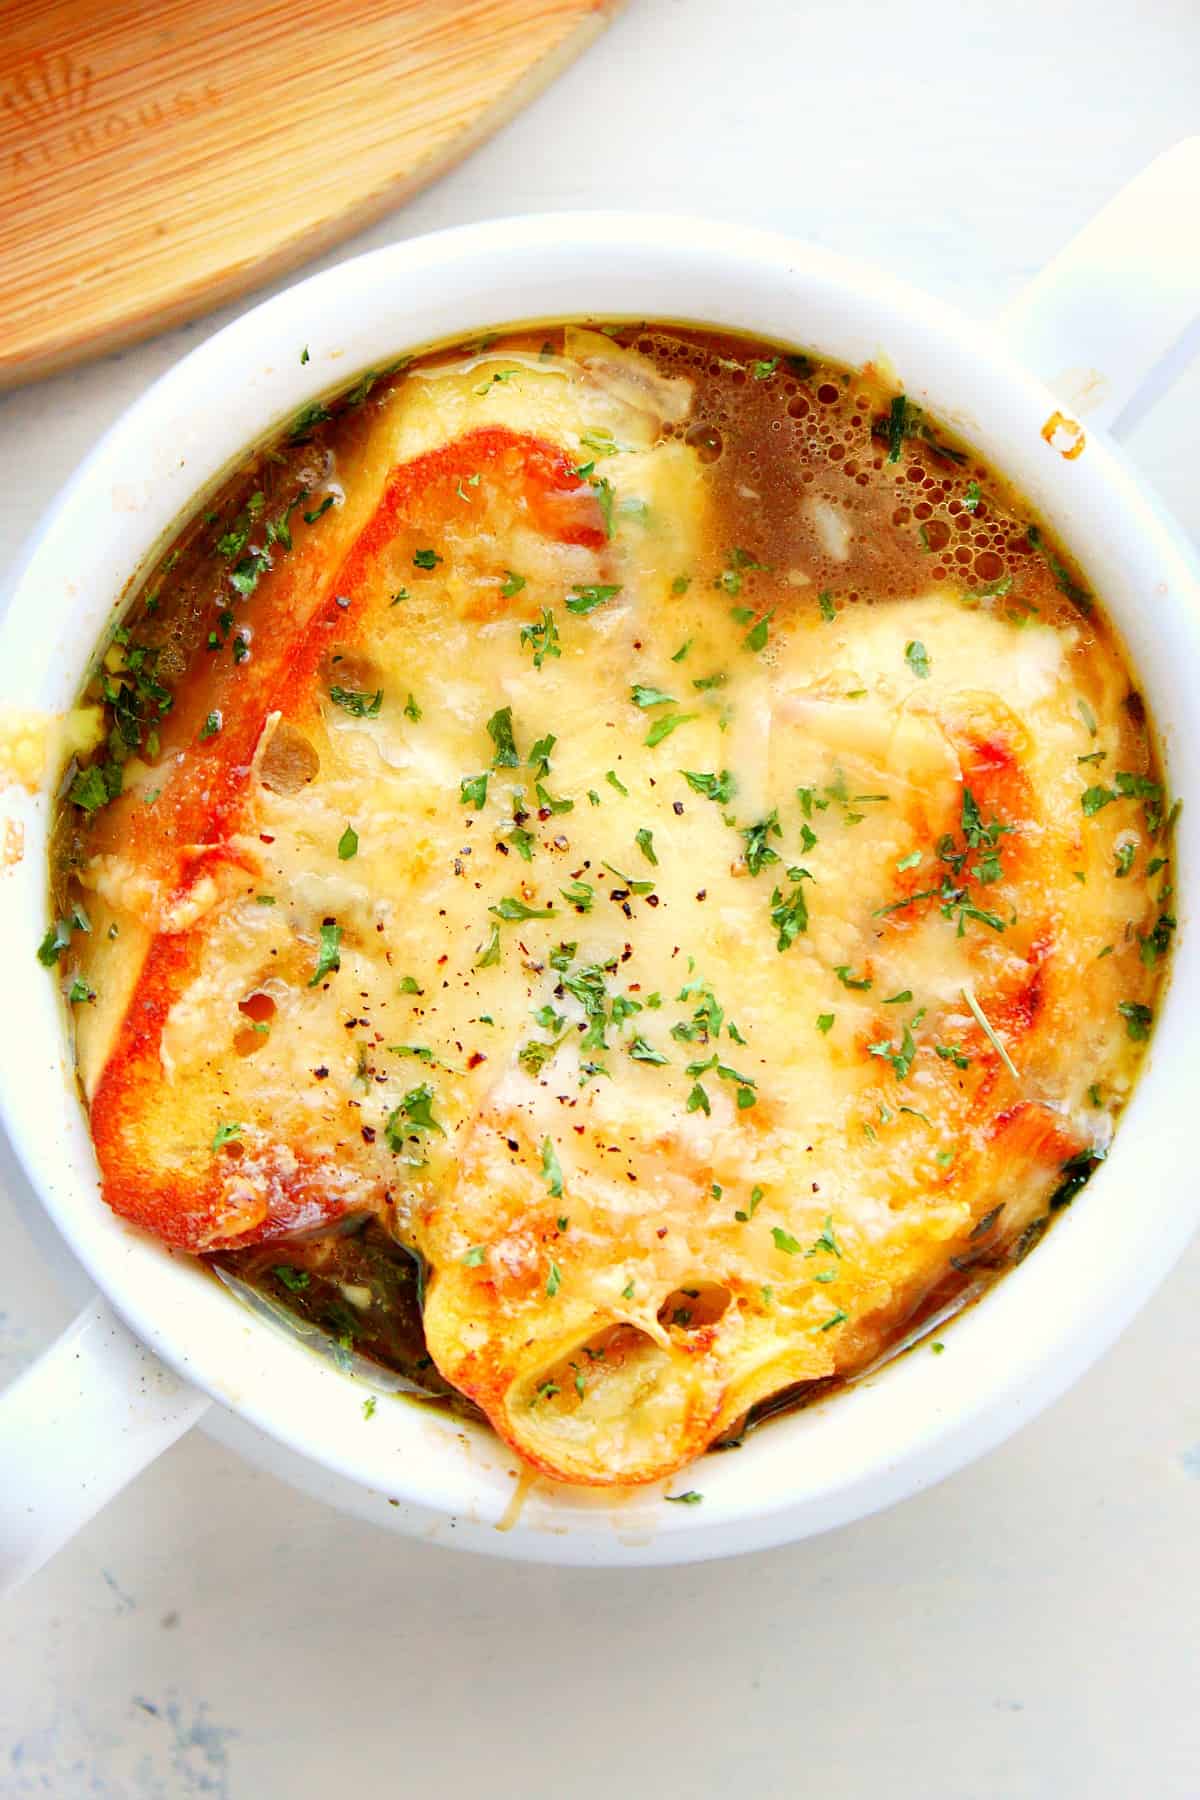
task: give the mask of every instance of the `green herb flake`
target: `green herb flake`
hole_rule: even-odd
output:
[[[627,797],[629,792],[628,788],[623,784],[617,776],[614,771],[610,770],[605,772],[605,780],[621,795]]]
[[[760,617],[743,639],[743,647],[755,654],[766,648],[769,636],[769,626],[775,614],[775,608]]]
[[[914,675],[919,679],[928,679],[930,675],[930,662],[926,648],[920,640],[910,640],[905,647],[904,656]]]
[[[687,1505],[696,1505],[702,1503],[703,1495],[695,1490],[688,1490],[680,1494],[664,1494],[663,1498],[665,1502]]]
[[[566,608],[569,612],[577,616],[586,616],[590,614],[621,591],[620,585],[576,586],[568,595],[565,602]]]
[[[849,989],[865,991],[870,989],[872,985],[871,977],[854,977],[850,965],[837,965],[834,969],[834,973],[843,986]]]
[[[736,791],[736,783],[733,775],[727,768],[718,773],[681,770],[680,772],[693,791],[719,804],[728,804],[732,799]]]
[[[520,631],[520,645],[532,649],[533,668],[540,671],[547,659],[560,658],[561,650],[556,622],[551,608],[543,608],[539,620],[534,624],[522,627]]]
[[[1139,1002],[1123,1001],[1118,1004],[1117,1011],[1125,1019],[1127,1035],[1132,1042],[1147,1041],[1154,1014],[1149,1006]]]
[[[338,842],[337,851],[339,860],[346,861],[354,858],[357,854],[359,846],[359,838],[353,826],[348,823]]]
[[[660,689],[648,685],[635,684],[631,689],[631,699],[633,704],[643,710],[665,704],[675,704],[675,697]]]
[[[227,1144],[241,1137],[244,1127],[240,1122],[232,1122],[219,1126],[212,1140],[211,1150],[215,1152]]]
[[[553,1298],[558,1293],[562,1279],[561,1272],[556,1262],[550,1262],[549,1273],[545,1288],[546,1297]]]
[[[519,763],[513,732],[511,707],[504,707],[496,711],[487,722],[486,730],[494,745],[493,768],[518,767]]]
[[[657,867],[659,860],[654,848],[652,831],[647,828],[641,828],[635,834],[635,841],[649,862]]]
[[[414,552],[412,560],[415,567],[424,570],[432,570],[445,559],[431,548],[419,548]]]
[[[541,1156],[541,1173],[551,1197],[560,1198],[563,1193],[563,1175],[555,1147],[548,1135],[543,1141]]]
[[[331,700],[350,715],[359,718],[376,718],[381,710],[383,699],[383,689],[377,690],[374,695],[332,684],[329,691]]]
[[[800,1244],[789,1232],[777,1226],[772,1228],[772,1238],[777,1249],[786,1254],[793,1255],[798,1254],[802,1248]]]
[[[332,920],[326,920],[320,925],[318,959],[315,971],[308,983],[310,987],[318,985],[325,976],[340,969],[340,955],[341,927]]]
[[[542,909],[531,907],[517,897],[505,896],[499,903],[488,908],[489,913],[504,922],[521,922],[533,919],[548,918],[553,916],[552,909]]]
[[[675,713],[660,717],[651,726],[643,742],[649,747],[655,747],[669,736],[679,727],[694,720],[698,715],[686,713]]]

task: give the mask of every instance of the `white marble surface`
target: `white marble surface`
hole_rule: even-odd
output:
[[[1056,1409],[982,1464],[889,1514],[796,1548],[716,1566],[625,1574],[529,1569],[436,1552],[346,1519],[251,1468],[206,1434],[186,1439],[0,1612],[0,1795],[133,1800],[384,1797],[429,1778],[446,1797],[647,1794],[855,1797],[885,1792],[894,1800],[1193,1797],[1200,1793],[1200,1715],[1196,1703],[1200,1576],[1200,1244],[1118,1346]],[[634,0],[624,18],[562,82],[452,177],[334,256],[488,214],[561,206],[672,207],[772,225],[881,261],[971,310],[996,309],[1127,177],[1198,123],[1200,22],[1193,0],[683,0]],[[6,559],[99,430],[223,315],[0,401],[0,557]],[[65,1323],[72,1307],[25,1217],[11,1173],[0,1201],[0,1381],[14,1373]],[[1139,428],[1130,449],[1192,531],[1200,535],[1200,367]]]

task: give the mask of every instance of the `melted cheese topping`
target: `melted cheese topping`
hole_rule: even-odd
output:
[[[1123,843],[1149,844],[1136,795],[1084,813],[1081,787],[1136,766],[1119,657],[1074,626],[1014,623],[944,587],[918,586],[885,604],[814,608],[803,569],[767,569],[727,545],[703,462],[686,438],[691,386],[592,334],[569,330],[564,356],[488,353],[418,369],[388,395],[326,489],[337,501],[254,593],[249,658],[193,681],[166,722],[158,765],[127,763],[125,793],[99,824],[81,878],[92,918],[82,965],[98,996],[79,1016],[80,1058],[108,1200],[121,1212],[194,1251],[252,1242],[373,1210],[429,1264],[425,1332],[437,1366],[533,1465],[566,1481],[623,1483],[668,1475],[772,1393],[863,1367],[959,1265],[1038,1222],[1069,1158],[1106,1140],[1136,1055],[1118,1008],[1152,981],[1138,948],[1154,917],[1145,877],[1113,878]],[[845,514],[815,523],[835,560],[849,555]]]

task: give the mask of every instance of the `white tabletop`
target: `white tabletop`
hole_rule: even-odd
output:
[[[1200,1793],[1200,1374],[1200,1244],[1115,1349],[1052,1411],[989,1459],[893,1512],[793,1549],[689,1569],[603,1573],[524,1567],[437,1551],[352,1520],[251,1467],[210,1435],[194,1433],[116,1501],[0,1614],[0,1795],[116,1800],[310,1800],[402,1794],[429,1777],[440,1796],[726,1795],[935,1800],[1193,1797]],[[563,80],[454,175],[327,261],[433,227],[532,208],[616,206],[686,210],[771,225],[880,262],[970,310],[993,311],[1138,167],[1198,125],[1200,13],[1190,0],[637,0]],[[7,558],[98,432],[184,351],[231,316],[230,311],[0,401],[0,557]],[[72,1304],[10,1195],[0,1196],[0,1382],[14,1374],[68,1319]],[[1129,448],[1191,530],[1200,536],[1200,366],[1140,426]]]

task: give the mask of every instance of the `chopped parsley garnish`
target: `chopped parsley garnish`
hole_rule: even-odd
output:
[[[302,1291],[308,1287],[310,1282],[310,1273],[306,1270],[298,1269],[289,1265],[276,1265],[271,1271],[284,1287],[293,1292]]]
[[[928,679],[930,674],[930,662],[926,648],[920,640],[910,640],[905,647],[905,658],[914,675],[919,679]]]
[[[637,1034],[628,1045],[630,1056],[635,1060],[655,1065],[668,1065],[669,1059],[647,1042],[645,1038]]]
[[[340,953],[341,927],[332,920],[326,920],[320,925],[318,961],[315,971],[308,983],[309,987],[318,985],[325,976],[340,969]]]
[[[500,590],[501,598],[512,598],[526,587],[526,577],[509,570],[505,570],[505,578]]]
[[[337,845],[337,852],[339,860],[345,861],[354,858],[357,854],[359,846],[358,836],[353,826],[348,823]]]
[[[592,910],[595,890],[589,883],[579,880],[573,880],[565,887],[560,889],[563,898],[580,913],[586,913]]]
[[[822,619],[826,622],[832,622],[836,617],[836,609],[831,591],[823,590],[818,597],[818,602]]]
[[[413,555],[413,566],[423,570],[431,570],[444,560],[433,548],[418,548]]]
[[[327,421],[331,416],[325,405],[319,401],[313,401],[302,408],[293,421],[289,431],[289,436],[292,442],[297,442],[307,435],[315,425]]]
[[[1153,1011],[1149,1006],[1139,1002],[1123,1001],[1118,1004],[1117,1010],[1124,1019],[1128,1038],[1136,1043],[1148,1039],[1150,1027],[1153,1021]]]
[[[659,718],[652,724],[644,740],[647,747],[655,747],[682,725],[695,719],[697,715],[685,713],[673,713]]]
[[[907,426],[908,401],[904,394],[892,398],[887,425],[888,461],[894,463],[899,460]]]
[[[868,1046],[869,1054],[882,1058],[890,1063],[898,1080],[905,1080],[909,1074],[916,1055],[917,1047],[912,1035],[911,1026],[905,1025],[899,1047],[895,1048],[887,1041],[874,1043]]]
[[[799,935],[807,931],[808,915],[802,884],[803,879],[813,879],[809,871],[798,867],[788,869],[789,877],[797,883],[788,895],[777,887],[772,892],[770,918],[778,932],[777,949],[780,953],[787,950]]]
[[[1149,934],[1139,934],[1139,952],[1141,960],[1145,966],[1152,967],[1169,952],[1172,936],[1177,924],[1175,917],[1163,911]]]
[[[415,723],[420,721],[423,715],[422,709],[416,700],[414,695],[410,692],[407,697],[403,710],[405,716]]]
[[[694,640],[689,638],[672,654],[671,659],[673,663],[678,663],[684,660],[692,646]]]
[[[472,777],[465,777],[460,780],[460,801],[464,806],[468,806],[477,811],[482,809],[486,802],[488,787],[489,775],[487,771]]]
[[[205,741],[217,735],[222,730],[223,717],[220,710],[213,710],[208,713],[199,735],[201,741]]]
[[[545,1289],[546,1296],[553,1299],[561,1286],[561,1272],[556,1262],[551,1261]]]
[[[1114,854],[1115,862],[1115,877],[1120,878],[1128,875],[1136,857],[1138,846],[1136,842],[1125,842],[1116,846]]]
[[[423,1083],[405,1093],[399,1104],[389,1115],[385,1124],[385,1134],[389,1149],[395,1153],[402,1149],[406,1140],[424,1132],[445,1135],[442,1125],[433,1117],[432,1106],[436,1096],[431,1084]]]
[[[743,639],[743,648],[755,653],[760,652],[766,647],[768,640],[770,623],[774,616],[775,608],[760,617]]]
[[[825,1013],[817,1016],[815,1023],[818,1030],[823,1034],[827,1034],[832,1028],[835,1022],[835,1015],[832,1013]]]
[[[841,1260],[843,1253],[834,1233],[832,1214],[827,1214],[824,1223],[824,1228],[806,1253],[806,1257],[812,1257],[819,1254],[830,1254]]]
[[[211,1150],[215,1152],[220,1149],[226,1144],[241,1137],[244,1127],[239,1121],[219,1125],[212,1140]]]
[[[383,694],[382,689],[377,690],[373,696],[361,691],[350,689],[333,684],[330,688],[330,697],[334,703],[351,715],[360,718],[373,718],[378,716],[382,708]]]
[[[313,510],[304,512],[303,517],[305,522],[310,525],[315,524],[335,503],[335,496],[329,493]]]
[[[687,1505],[701,1504],[704,1496],[696,1490],[689,1490],[679,1494],[667,1494],[663,1496],[664,1500],[669,1503],[675,1503]]]
[[[595,495],[600,512],[606,539],[611,539],[614,531],[613,518],[614,491],[611,482],[606,478],[595,476],[589,472],[592,465],[588,465],[589,473],[585,476]],[[579,472],[583,477],[583,468]]]
[[[561,654],[558,632],[552,609],[543,608],[538,622],[520,629],[520,644],[532,648],[534,669],[540,670],[546,658],[559,658]]]
[[[96,991],[83,977],[76,977],[72,982],[67,994],[68,1001],[71,1005],[94,1002],[97,997]]]
[[[827,1320],[821,1325],[820,1330],[826,1332],[847,1321],[849,1315],[843,1310],[839,1309]]]
[[[550,1196],[558,1199],[563,1193],[563,1175],[554,1144],[547,1136],[543,1141],[542,1152],[541,1172]]]
[[[978,482],[973,480],[968,483],[962,502],[963,508],[968,514],[973,514],[977,511],[981,498],[981,490]]]
[[[752,1189],[749,1200],[748,1207],[744,1209],[736,1209],[734,1215],[736,1221],[742,1223],[749,1222],[753,1217],[764,1196],[764,1191],[761,1186],[756,1185]]]
[[[1027,537],[1031,546],[1042,554],[1061,592],[1087,613],[1091,611],[1093,603],[1091,594],[1074,580],[1063,563],[1043,542],[1040,529],[1032,524],[1027,530]]]
[[[764,570],[765,566],[755,560],[750,552],[736,547],[729,552],[725,569],[714,585],[722,589],[732,597],[736,597],[741,593],[743,573]],[[749,616],[754,616],[752,610]]]
[[[733,1083],[736,1088],[736,1104],[739,1111],[748,1109],[756,1104],[756,1079],[740,1073],[729,1065],[722,1062],[715,1052],[705,1061],[697,1061],[687,1066],[686,1072],[689,1077],[694,1079],[701,1092],[699,1078],[714,1069],[719,1078]],[[688,1110],[695,1110],[689,1097]],[[708,1113],[707,1097],[705,1097],[704,1110]]]
[[[495,748],[492,764],[494,768],[519,766],[519,759],[516,749],[513,733],[511,706],[496,710],[487,723],[486,728]]]
[[[537,739],[531,747],[528,765],[534,772],[535,779],[547,776],[550,771],[550,757],[557,740],[555,734],[551,733]]]
[[[645,881],[640,881],[626,874],[608,862],[604,862],[602,866],[618,879],[622,886],[635,896],[642,896],[653,891],[655,884],[653,880]]]
[[[739,832],[745,846],[743,854],[749,874],[756,877],[764,866],[780,861],[779,855],[770,845],[768,840],[773,835],[777,838],[783,837],[777,810],[773,810],[764,820]]]
[[[647,828],[641,828],[635,834],[635,841],[649,862],[657,867],[658,857],[654,848],[652,831]]]
[[[622,588],[618,585],[602,585],[576,586],[568,595],[565,603],[568,611],[577,616],[586,616],[620,592]]]
[[[37,951],[38,960],[47,968],[54,967],[59,961],[63,950],[69,946],[73,925],[71,921],[59,919],[48,930]]]
[[[462,1264],[468,1267],[479,1267],[485,1262],[487,1250],[485,1245],[474,1245],[469,1248],[461,1259]]]
[[[489,913],[506,922],[523,921],[532,919],[552,917],[552,909],[540,909],[531,907],[519,899],[512,897],[504,897],[499,903],[488,908]]]
[[[629,791],[620,780],[617,776],[614,771],[610,770],[605,772],[605,779],[617,792],[623,796],[628,796]]]
[[[635,684],[631,689],[631,699],[633,704],[642,709],[646,709],[665,704],[675,704],[675,697],[657,687]]]
[[[837,965],[834,969],[835,974],[844,987],[849,989],[864,990],[870,989],[872,985],[871,977],[855,977],[852,973],[851,965]]]
[[[778,367],[781,359],[778,355],[768,360],[756,360],[751,362],[751,373],[754,380],[765,381],[773,374]]]
[[[780,1227],[772,1227],[772,1238],[777,1249],[786,1254],[791,1255],[799,1254],[801,1247],[800,1243],[789,1233]]]
[[[719,804],[726,804],[731,801],[736,790],[735,778],[729,770],[725,769],[718,773],[682,770],[680,771],[693,791]]]

